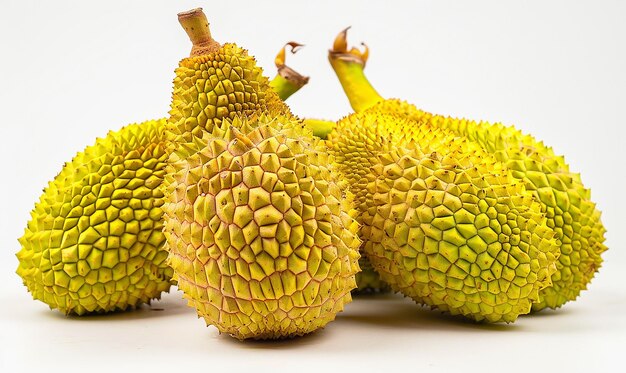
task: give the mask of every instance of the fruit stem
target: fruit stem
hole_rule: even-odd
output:
[[[320,137],[322,139],[326,139],[328,134],[333,130],[335,126],[335,122],[327,120],[316,119],[310,118],[306,118],[308,119],[304,119],[304,124],[312,130],[314,136]]]
[[[329,52],[328,57],[332,67],[336,74],[348,98],[353,109],[357,112],[361,112],[381,101],[384,100],[373,87],[366,77],[363,71],[369,55],[369,49],[363,44],[366,49],[362,52],[353,47],[349,52],[347,49],[347,30],[350,28],[346,28],[339,33],[334,42],[333,47]]]
[[[198,8],[179,13],[178,18],[179,22],[186,32],[193,45],[189,56],[197,56],[214,52],[220,48],[220,44],[212,38],[208,22],[206,16],[201,8]]]
[[[295,54],[303,45],[296,42],[287,42],[278,53],[275,59],[275,64],[277,68],[277,75],[270,83],[270,85],[278,95],[281,100],[285,100],[301,88],[308,83],[309,79],[310,78],[302,75],[285,64],[286,54],[286,48],[287,46],[291,47],[291,53]]]

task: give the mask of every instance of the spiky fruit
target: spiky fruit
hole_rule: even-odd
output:
[[[150,301],[169,289],[172,271],[166,264],[167,253],[163,247],[164,241],[161,206],[163,202],[163,192],[158,188],[165,173],[166,152],[161,142],[165,120],[130,125],[116,132],[112,132],[75,156],[49,184],[31,214],[32,218],[20,240],[22,248],[18,253],[19,265],[17,271],[33,297],[66,314],[81,314],[123,310]]]
[[[161,292],[169,289],[172,272],[164,263],[167,254],[163,246],[165,239],[161,232],[163,226],[162,215],[163,193],[158,189],[165,172],[166,151],[164,131],[166,118],[128,126],[118,132],[112,132],[104,139],[98,139],[95,144],[76,156],[61,172],[45,191],[32,214],[33,218],[21,240],[22,250],[17,254],[20,264],[17,271],[34,297],[65,313],[83,314],[93,312],[105,312],[130,308],[159,297]],[[270,110],[285,109],[284,103],[273,91],[265,95],[265,106]],[[201,75],[212,82],[226,71],[223,63],[218,63],[218,69],[208,70],[214,75]],[[275,88],[283,93],[287,81],[275,79]],[[289,85],[288,90],[292,93],[302,87]],[[247,86],[256,86],[257,82],[249,81]]]
[[[205,16],[200,9],[179,14],[179,19],[193,42],[192,56],[182,61],[177,69],[168,128],[171,152],[168,162],[168,176],[163,183],[166,191],[166,233],[172,267],[189,303],[207,323],[238,338],[277,338],[301,335],[316,330],[332,320],[350,299],[350,290],[355,287],[354,275],[358,270],[358,226],[350,214],[351,198],[343,193],[330,159],[317,149],[316,140],[277,97],[254,60],[246,51],[233,44],[220,45],[211,38]]]
[[[414,121],[416,126],[447,129],[476,143],[511,170],[513,177],[523,183],[541,203],[541,211],[548,217],[547,225],[555,231],[561,253],[552,281],[553,285],[540,292],[540,300],[532,306],[535,311],[548,307],[556,308],[576,298],[592,279],[602,263],[601,254],[607,249],[604,243],[605,229],[600,218],[600,213],[591,199],[589,190],[583,184],[579,174],[571,172],[563,156],[555,155],[552,149],[534,138],[511,126],[453,118],[427,113],[410,104],[396,100],[385,100],[375,90],[362,73],[368,53],[363,54],[354,49],[348,52],[345,31],[339,35],[329,56],[332,65],[355,110],[360,111],[373,109],[381,112],[397,114]]]
[[[264,339],[297,336],[317,330],[330,322],[351,298],[350,291],[356,286],[354,276],[358,269],[358,225],[352,217],[351,198],[342,191],[327,155],[318,149],[311,135],[302,132],[300,123],[287,118],[270,119],[263,116],[252,121],[226,118],[214,133],[195,140],[196,145],[188,148],[190,154],[171,166],[175,171],[168,175],[165,233],[170,251],[170,261],[180,288],[189,302],[207,323],[239,339]]]
[[[379,275],[373,268],[366,256],[362,253],[359,263],[361,270],[356,276],[357,288],[352,292],[355,294],[360,294],[383,293],[387,292],[391,289],[385,282],[381,280]],[[312,119],[308,118],[304,120],[305,125],[312,131],[313,135],[323,139],[327,139],[329,135],[335,127],[335,123],[327,120]],[[352,185],[360,179],[367,170],[368,163],[355,166],[348,170],[347,178],[352,182]],[[340,159],[344,158],[346,154],[342,152],[335,151],[335,155]],[[358,191],[358,188],[352,187],[352,191]],[[351,149],[358,152],[358,148]]]
[[[338,122],[327,141],[330,153],[335,156],[342,172],[347,175],[361,212],[363,251],[383,280],[393,288],[421,303],[455,314],[459,314],[479,320],[512,322],[521,314],[529,313],[532,302],[538,301],[538,291],[550,285],[550,277],[554,270],[558,250],[553,239],[554,232],[546,226],[538,204],[520,183],[515,183],[505,167],[475,144],[441,129],[426,130],[401,117],[369,111],[351,115]]]
[[[408,113],[407,117],[415,120],[422,126],[430,126],[447,129],[474,141],[491,153],[511,170],[514,177],[524,183],[527,189],[532,191],[537,199],[541,202],[542,210],[548,218],[548,224],[556,233],[556,237],[560,243],[561,255],[557,264],[558,271],[552,277],[553,285],[540,293],[540,301],[532,306],[534,310],[540,310],[547,307],[556,308],[570,300],[574,300],[587,286],[603,262],[601,255],[607,249],[604,243],[605,229],[600,218],[601,214],[590,199],[591,191],[584,187],[579,174],[571,172],[563,157],[555,155],[551,148],[511,126],[446,117],[421,111],[412,105],[395,100],[387,100],[380,104],[382,110],[395,110],[399,108]]]
[[[273,114],[290,114],[289,109],[270,86],[268,78],[264,76],[262,68],[256,64],[256,60],[244,49],[232,43],[221,44],[212,39],[204,12],[199,8],[179,14],[179,21],[193,42],[193,46],[190,57],[181,60],[175,74],[167,136],[169,149],[173,154],[181,145],[193,143],[194,138],[202,138],[204,133],[211,133],[215,125],[219,125],[225,119],[232,119],[238,115],[250,116],[265,112]]]
[[[363,116],[351,115],[342,119],[336,124],[318,120],[305,120],[312,130],[328,138],[327,146],[339,164],[349,183],[351,192],[355,194],[356,203],[362,213],[366,211],[367,190],[366,185],[373,180],[372,167],[379,162],[377,158],[379,152],[385,150],[382,143],[404,144],[408,142],[414,142],[419,146],[430,151],[448,152],[453,151],[470,154],[480,162],[486,162],[489,158],[493,172],[502,172],[500,163],[491,158],[476,145],[466,141],[459,141],[451,132],[441,131],[423,131],[412,123],[392,115],[371,115]],[[377,291],[385,291],[389,288],[378,276],[368,261],[366,253],[363,253],[359,263],[364,272],[357,277],[358,289],[366,292]],[[385,128],[382,132],[377,127]]]

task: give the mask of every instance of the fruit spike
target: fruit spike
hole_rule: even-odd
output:
[[[552,277],[553,286],[540,291],[540,300],[532,306],[537,311],[547,307],[557,308],[569,301],[576,299],[582,290],[586,289],[602,262],[601,254],[607,249],[604,243],[605,229],[600,219],[600,213],[590,198],[590,190],[584,187],[579,174],[571,172],[563,157],[555,155],[552,149],[529,135],[525,134],[511,126],[446,117],[425,112],[410,104],[397,100],[386,100],[376,92],[363,73],[364,64],[352,55],[344,58],[347,48],[343,42],[346,37],[344,29],[334,44],[340,50],[329,52],[329,59],[354,110],[361,112],[370,109],[383,113],[393,113],[412,120],[416,126],[445,129],[476,143],[508,167],[515,178],[523,182],[526,188],[533,192],[535,198],[541,202],[542,212],[548,217],[548,226],[556,232],[562,254],[557,264],[557,270]]]
[[[293,41],[285,44],[278,53],[275,59],[275,63],[277,70],[277,76],[270,82],[270,86],[278,93],[279,97],[284,100],[300,89],[300,88],[308,83],[310,77],[306,77],[297,72],[285,64],[286,56],[286,50],[287,46],[291,47],[290,53],[294,54],[304,45]]]

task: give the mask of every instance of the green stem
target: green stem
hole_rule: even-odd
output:
[[[335,126],[335,122],[324,120],[308,118],[304,120],[305,125],[311,129],[313,133],[313,135],[321,138],[326,140],[327,135],[333,130]]]
[[[373,87],[363,72],[364,64],[355,59],[353,55],[349,54],[339,54],[329,53],[329,60],[350,102],[352,108],[357,112],[361,112],[381,101],[384,100]]]
[[[289,69],[295,73],[296,72],[285,66],[278,68],[277,74],[271,82],[270,80],[270,85],[278,95],[281,100],[285,100],[305,85],[308,81],[308,77],[302,77],[299,73],[297,78],[292,75],[285,75],[284,70]]]

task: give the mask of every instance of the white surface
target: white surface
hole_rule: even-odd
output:
[[[414,371],[566,370],[573,371],[619,370],[626,340],[626,325],[622,316],[626,303],[626,255],[624,190],[626,79],[626,7],[622,1],[549,2],[453,1],[392,2],[322,1],[309,3],[244,1],[43,2],[3,0],[0,13],[2,145],[0,149],[2,164],[0,223],[0,372],[128,370],[132,367],[187,371],[191,367],[218,372],[226,368],[254,367],[255,371],[282,369],[313,371],[339,370],[386,371],[400,367]],[[565,154],[573,170],[579,171],[603,214],[609,251],[603,255],[606,262],[587,293],[557,312],[544,312],[510,325],[477,325],[424,310],[397,296],[358,299],[323,331],[305,338],[275,343],[239,343],[204,325],[174,292],[152,306],[162,309],[83,318],[67,318],[32,300],[15,273],[19,237],[42,188],[77,151],[125,123],[166,116],[174,68],[190,49],[189,41],[175,19],[177,12],[199,6],[205,7],[215,39],[235,42],[249,49],[272,76],[273,59],[281,44],[292,39],[308,45],[287,61],[295,69],[312,77],[309,85],[288,100],[295,113],[336,120],[350,110],[325,56],[337,31],[350,24],[349,42],[354,45],[363,40],[372,48],[366,74],[384,96],[405,98],[429,111],[514,124],[551,144],[558,153]]]

